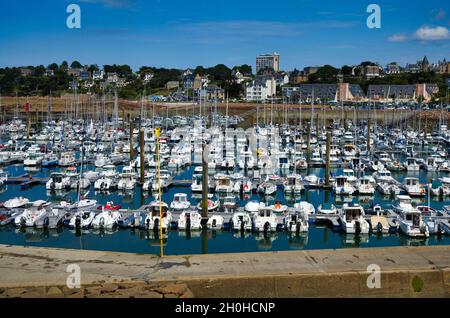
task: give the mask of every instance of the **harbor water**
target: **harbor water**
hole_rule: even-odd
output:
[[[168,255],[265,251],[279,251],[297,249],[334,249],[352,247],[415,246],[422,245],[450,245],[450,236],[431,236],[426,239],[409,238],[400,233],[355,235],[335,232],[326,224],[311,224],[308,233],[297,235],[285,232],[267,233],[235,233],[228,231],[194,231],[188,232],[173,230],[164,235],[164,253]],[[113,231],[75,230],[62,227],[56,230],[46,230],[34,228],[19,228],[9,226],[0,228],[0,244],[6,244],[62,248],[112,251],[151,254],[160,254],[160,240],[156,232],[137,229],[117,229]],[[394,201],[392,196],[383,197],[377,192],[372,196],[350,196],[346,197],[336,196],[330,191],[315,189],[306,190],[303,194],[293,197],[285,196],[280,186],[274,196],[262,196],[258,194],[252,194],[241,197],[237,196],[239,206],[244,206],[250,199],[272,204],[276,201],[292,206],[295,202],[308,201],[316,207],[323,202],[333,203],[338,207],[347,202],[356,202],[368,208],[371,204],[379,204],[385,208],[390,208]],[[64,200],[75,202],[78,195],[75,190],[58,193],[46,191],[45,184],[33,186],[24,190],[17,184],[8,184],[2,188],[0,198],[3,202],[14,197],[23,196],[31,201],[41,199],[58,202]],[[123,209],[135,209],[154,200],[154,196],[138,187],[132,192],[125,193],[117,191],[106,193],[96,193],[92,186],[88,196],[97,200],[99,205],[112,201]],[[11,177],[27,174],[32,177],[49,177],[52,171],[59,171],[61,168],[44,168],[24,169],[22,164],[4,167]],[[170,205],[175,193],[186,193],[194,206],[201,200],[201,195],[192,195],[190,187],[176,186],[164,191],[162,199]],[[392,175],[400,182],[407,176],[413,175],[419,178],[422,184],[445,174],[437,173],[428,173],[422,170],[414,174],[400,173]],[[171,171],[175,180],[192,180],[193,166],[180,171],[175,170]],[[439,200],[431,198],[430,206],[439,209],[450,203],[448,200]],[[324,168],[310,168],[301,175],[315,174],[320,177],[324,176]],[[417,199],[416,204],[428,205],[428,197]],[[342,169],[332,169],[332,175],[339,175]],[[95,170],[94,166],[87,166],[86,170]]]

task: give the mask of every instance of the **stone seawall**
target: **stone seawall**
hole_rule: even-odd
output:
[[[72,294],[64,287],[68,276],[67,265],[77,264],[81,271],[81,289],[72,293],[80,297],[144,297],[151,295],[155,297],[165,297],[166,293],[172,297],[236,297],[450,297],[450,246],[372,248],[273,252],[170,256],[160,258],[154,255],[12,246],[0,245],[0,297],[20,297],[37,287],[43,297],[50,297],[49,290],[54,286],[64,293]],[[371,273],[367,267],[374,264],[380,268],[380,288],[367,288],[367,280]]]

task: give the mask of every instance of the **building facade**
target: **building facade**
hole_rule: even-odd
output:
[[[274,72],[278,72],[280,69],[280,56],[277,52],[272,54],[266,54],[260,55],[256,57],[256,74],[260,73],[258,72],[260,71],[268,68],[273,70]]]

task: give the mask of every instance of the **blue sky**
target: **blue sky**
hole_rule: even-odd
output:
[[[51,0],[29,1],[0,1],[0,66],[45,65],[55,62],[79,60],[82,64],[129,64],[135,69],[143,65],[181,68],[194,67],[198,65],[211,66],[221,63],[231,66],[247,63],[254,66],[256,54],[275,52],[281,53],[281,67],[286,70],[312,65],[330,64],[336,66],[355,64],[365,60],[377,61],[383,64],[397,60],[401,65],[421,59],[425,53],[432,62],[445,57],[450,60],[450,0],[374,0],[370,1],[350,0],[280,0],[274,1],[258,0],[190,0]],[[66,8],[71,2],[81,6],[81,29],[73,30],[66,28]],[[366,8],[371,2],[381,6],[381,29],[369,29],[366,25]]]

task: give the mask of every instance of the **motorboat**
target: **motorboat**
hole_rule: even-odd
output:
[[[25,205],[29,204],[30,201],[26,198],[21,197],[17,197],[8,200],[3,203],[3,206],[7,209],[12,209],[24,207]]]
[[[112,187],[114,182],[111,178],[103,176],[101,178],[97,179],[94,184],[94,189],[97,190],[104,191],[108,191],[113,188]]]
[[[29,152],[27,158],[23,161],[24,166],[40,166],[43,160],[44,159],[43,154],[35,152]]]
[[[50,178],[46,183],[46,189],[49,190],[58,190],[69,189],[71,186],[71,178],[62,173],[57,172],[53,172],[55,173],[52,173]]]
[[[201,224],[202,218],[200,213],[196,211],[183,211],[180,215],[178,221],[178,229],[181,230],[200,230],[201,228]]]
[[[232,193],[234,190],[233,183],[230,177],[225,175],[220,175],[216,176],[216,184],[215,191],[218,193]]]
[[[287,231],[293,233],[297,233],[308,232],[309,224],[308,226],[308,221],[309,217],[307,213],[300,211],[295,210],[295,211],[288,214],[284,219],[284,224]]]
[[[97,214],[93,211],[77,211],[70,220],[69,223],[69,227],[72,228],[77,228],[86,229],[90,227],[96,215]]]
[[[398,195],[397,198],[398,202],[396,206],[394,206],[394,210],[398,215],[397,219],[399,224],[399,228],[406,236],[411,237],[429,237],[430,234],[428,229],[422,218],[422,213],[417,208],[413,207],[411,201],[411,197],[406,195]]]
[[[234,210],[236,209],[238,205],[235,196],[226,196],[222,205],[224,210],[227,211]]]
[[[294,209],[300,212],[308,214],[315,214],[315,210],[316,212],[314,205],[306,201],[301,201],[294,204]]]
[[[251,231],[252,229],[252,222],[250,214],[247,212],[242,211],[238,211],[233,214],[231,221],[231,226],[234,231]]]
[[[64,152],[61,156],[58,161],[59,166],[63,167],[67,167],[75,165],[76,161],[75,156],[73,152]]]
[[[300,194],[304,189],[301,176],[296,174],[292,174],[287,176],[285,181],[283,184],[285,193],[291,193]]]
[[[275,232],[278,224],[278,220],[275,214],[271,208],[270,207],[267,207],[260,209],[254,218],[254,227],[255,231],[260,232]]]
[[[219,215],[214,215],[210,217],[207,222],[207,229],[212,230],[219,230],[223,228],[224,226],[224,220],[223,216]]]
[[[333,215],[338,213],[338,210],[334,204],[330,203],[322,203],[324,204],[320,204],[317,208],[317,213],[320,214],[324,214]]]
[[[339,221],[344,232],[350,234],[365,234],[369,233],[370,229],[370,224],[364,219],[365,212],[361,205],[355,204],[349,204],[345,203],[339,213]]]
[[[135,174],[130,166],[125,166],[127,167],[124,167],[120,176],[120,178],[117,185],[118,190],[125,190],[127,191],[134,190],[135,187],[137,182],[135,178]]]
[[[403,182],[402,187],[407,194],[411,196],[425,196],[426,192],[426,191],[423,187],[419,182],[419,179],[414,177],[406,177]]]
[[[170,204],[170,209],[176,211],[180,211],[184,210],[189,209],[191,205],[189,201],[186,193],[176,193],[174,196],[173,200]]]
[[[218,209],[220,205],[220,200],[214,199],[212,194],[208,194],[208,201],[207,208],[208,206],[208,211],[213,211]],[[200,212],[203,208],[202,204],[203,202],[204,201],[200,201],[197,205],[197,210],[200,210]]]
[[[375,188],[372,182],[372,177],[366,176],[364,176],[359,179],[356,185],[356,189],[359,194],[362,195],[373,195],[375,192]]]
[[[271,195],[275,193],[277,189],[277,187],[274,183],[270,182],[262,182],[258,187],[258,193],[262,194],[263,195]]]
[[[28,227],[32,227],[40,225],[43,226],[48,224],[47,209],[45,208],[50,204],[46,201],[42,200],[39,200],[32,203],[30,207],[24,209],[24,211],[15,218],[14,222],[16,226]],[[47,220],[43,220],[46,219],[47,217]]]
[[[161,227],[164,232],[170,229],[172,220],[172,215],[170,211],[168,211],[168,207],[167,203],[163,201],[159,202],[159,199],[151,202],[149,209],[145,218],[144,222],[146,229],[151,230],[157,231]]]
[[[406,170],[410,172],[416,172],[420,170],[420,165],[418,164],[416,159],[412,157],[408,157],[406,160],[405,165]]]
[[[91,224],[94,229],[105,229],[110,230],[117,226],[118,222],[122,217],[121,213],[119,211],[115,210],[109,210],[105,208],[103,208],[102,212],[96,215]]]
[[[395,182],[395,180],[392,176],[391,172],[390,171],[386,169],[383,169],[376,172],[372,175],[376,182],[385,182],[390,183]]]
[[[356,190],[354,186],[349,182],[348,181],[346,176],[338,176],[333,187],[333,191],[334,191],[336,195],[352,195]]]

